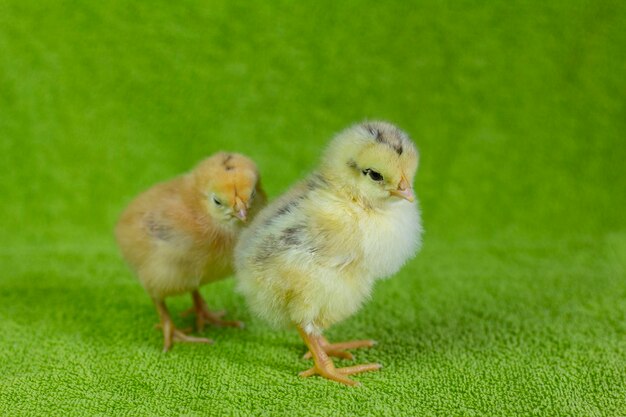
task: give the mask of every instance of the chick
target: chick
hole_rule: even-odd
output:
[[[347,385],[357,385],[348,375],[381,368],[380,364],[368,364],[336,369],[330,356],[354,359],[346,349],[371,346],[376,342],[368,340],[331,344],[321,335],[325,329],[355,313],[369,296],[376,280],[394,274],[415,254],[421,242],[421,222],[412,186],[418,163],[418,154],[415,146],[406,133],[386,122],[365,122],[346,129],[334,138],[324,152],[319,168],[263,210],[242,234],[235,249],[235,264],[238,289],[245,297],[254,313],[277,326],[295,326],[310,351],[304,357],[313,357],[314,367],[299,374],[304,377],[316,374]]]
[[[232,274],[233,249],[241,229],[241,224],[260,210],[265,205],[266,197],[261,187],[256,166],[250,159],[238,154],[221,152],[216,154],[201,162],[189,173],[156,185],[139,195],[124,211],[115,229],[115,234],[123,256],[136,274],[157,308],[164,337],[164,351],[169,351],[174,341],[212,343],[210,339],[189,336],[175,327],[164,301],[166,297],[191,291],[193,303],[191,311],[195,312],[197,329],[201,331],[206,323],[227,326],[242,326],[241,322],[221,320],[225,312],[210,312],[198,289],[203,285],[226,277]]]

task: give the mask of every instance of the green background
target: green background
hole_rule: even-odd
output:
[[[273,2],[188,1],[0,1],[0,415],[355,415],[626,416],[626,4],[622,1],[359,1]],[[330,340],[372,337],[380,342],[375,348],[356,352],[357,362],[376,361],[385,364],[382,372],[359,375],[362,387],[350,388],[317,378],[301,379],[295,375],[310,365],[300,357],[305,350],[295,331],[274,331],[249,314],[231,279],[202,289],[209,304],[247,322],[246,330],[208,328],[204,334],[217,340],[216,345],[177,345],[171,353],[163,355],[153,306],[118,254],[111,231],[119,213],[134,195],[156,182],[186,171],[205,156],[222,149],[246,153],[258,162],[267,192],[273,198],[314,167],[325,142],[337,131],[364,118],[391,120],[412,134],[422,154],[416,185],[426,230],[423,251],[394,278],[378,284],[371,302],[358,314],[328,331]],[[187,296],[169,301],[175,314],[190,305]]]

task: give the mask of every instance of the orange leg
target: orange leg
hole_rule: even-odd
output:
[[[359,340],[337,343],[329,343],[327,339],[323,336],[319,336],[320,345],[327,355],[350,360],[354,360],[353,354],[344,350],[366,347],[371,347],[375,345],[377,341],[371,340]],[[310,359],[312,356],[310,351],[303,356],[304,359]]]
[[[187,316],[191,313],[195,313],[196,319],[196,328],[198,332],[202,331],[207,323],[217,326],[244,327],[243,321],[230,321],[220,319],[227,313],[223,311],[214,312],[209,310],[205,301],[198,290],[194,290],[192,293],[193,307],[182,313],[183,316]]]
[[[314,366],[306,371],[300,372],[299,376],[308,377],[316,374],[328,379],[351,386],[359,385],[359,383],[346,376],[362,372],[378,370],[383,366],[377,363],[371,364],[365,364],[342,368],[335,368],[334,364],[320,343],[323,339],[319,336],[315,336],[308,334],[299,326],[297,328],[300,335],[308,347],[314,362]]]
[[[201,343],[210,344],[214,342],[210,339],[189,336],[182,331],[176,328],[172,320],[164,301],[160,300],[154,300],[160,319],[160,323],[159,327],[162,329],[164,338],[164,346],[163,351],[166,352],[170,350],[174,342]]]

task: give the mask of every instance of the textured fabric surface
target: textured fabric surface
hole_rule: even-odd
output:
[[[621,1],[405,2],[196,2],[61,1],[50,3],[0,0],[0,415],[353,415],[626,416],[626,76],[626,5]],[[275,331],[249,314],[231,279],[202,289],[209,305],[247,323],[245,330],[208,328],[203,334],[216,340],[215,345],[178,345],[163,355],[153,305],[119,257],[111,232],[120,211],[138,191],[190,168],[203,157],[220,149],[246,153],[258,162],[269,197],[275,197],[314,167],[326,141],[337,131],[364,118],[390,119],[412,135],[423,155],[415,186],[422,206],[425,230],[423,251],[397,275],[377,285],[372,300],[358,314],[328,331],[329,339],[373,338],[380,343],[372,349],[355,351],[357,363],[381,362],[383,370],[354,377],[363,385],[353,389],[318,378],[300,379],[296,374],[311,364],[301,358],[305,349],[295,330]],[[192,319],[177,317],[191,303],[188,296],[168,301],[179,325],[192,325]]]

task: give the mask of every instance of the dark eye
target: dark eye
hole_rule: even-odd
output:
[[[214,203],[218,206],[221,206],[222,204],[222,202],[214,196],[213,195],[212,199]]]
[[[364,176],[365,175],[367,175],[373,180],[379,182],[383,180],[383,176],[378,172],[371,169],[367,169],[363,171]]]

